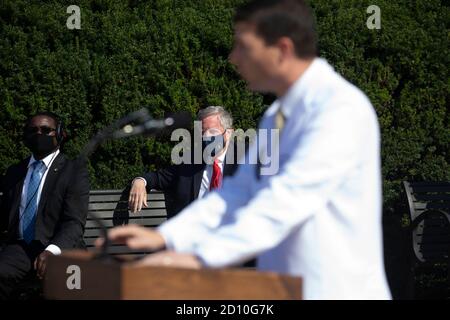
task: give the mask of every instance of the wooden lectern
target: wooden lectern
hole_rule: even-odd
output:
[[[107,299],[111,300],[126,299],[169,300],[268,300],[301,299],[301,279],[269,272],[257,272],[253,270],[237,269],[209,269],[195,270],[179,268],[159,267],[137,267],[124,263],[102,261],[93,259],[93,253],[74,250],[58,256],[50,256],[47,265],[47,272],[44,282],[44,294],[47,299]],[[79,279],[80,289],[73,288],[72,284],[77,272],[79,273]]]

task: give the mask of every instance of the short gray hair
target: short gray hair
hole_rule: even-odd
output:
[[[231,129],[233,124],[233,120],[231,114],[227,111],[221,106],[209,106],[205,108],[200,110],[199,111],[197,117],[200,121],[204,119],[209,116],[218,114],[219,116],[220,122],[222,126],[225,130],[230,129]]]

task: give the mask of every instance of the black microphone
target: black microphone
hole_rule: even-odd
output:
[[[148,135],[160,133],[161,131],[168,130],[174,130],[180,128],[189,128],[192,123],[192,118],[189,112],[180,112],[169,116],[163,119],[150,119],[138,125],[134,125],[128,124],[121,129],[113,133],[112,137],[116,139],[135,136],[138,135]]]

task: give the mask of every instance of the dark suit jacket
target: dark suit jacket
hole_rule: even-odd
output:
[[[62,249],[66,249],[83,246],[83,236],[88,208],[89,196],[89,183],[88,174],[85,164],[80,160],[69,160],[61,152],[54,160],[48,172],[42,191],[37,211],[35,230],[35,240],[39,240],[43,246],[54,244]],[[19,225],[19,210],[23,185],[27,172],[27,166],[29,162],[29,157],[18,164],[9,167],[3,179],[1,190],[3,194],[0,199],[0,229],[3,233],[7,243],[16,241],[18,237]]]
[[[142,176],[147,182],[146,190],[149,191],[153,189],[161,190],[165,193],[167,214],[169,218],[173,217],[193,201],[198,198],[204,170],[206,165],[204,164],[182,164],[178,165],[173,165],[167,168],[152,172],[147,173]],[[223,177],[224,177],[233,175],[238,167],[236,159],[231,163],[227,163],[228,153],[224,158]]]

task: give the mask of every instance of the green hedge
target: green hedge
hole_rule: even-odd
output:
[[[246,129],[255,126],[265,107],[274,98],[250,93],[226,60],[232,44],[232,9],[243,0],[162,0],[144,1],[88,0],[76,1],[81,10],[81,30],[66,29],[67,7],[75,1],[51,1],[3,0],[0,6],[0,172],[28,154],[21,142],[21,124],[27,115],[37,110],[50,109],[62,115],[71,138],[65,146],[65,152],[74,157],[98,130],[120,117],[143,106],[148,106],[153,116],[160,117],[169,112],[188,110],[194,115],[202,107],[209,105],[223,105],[230,109],[236,119],[236,127]],[[408,0],[395,1],[377,0],[376,4],[381,8],[382,30],[368,30],[366,9],[373,1],[317,0],[311,2],[317,18],[321,52],[342,74],[366,92],[377,110],[382,128],[382,148],[385,209],[392,212],[399,201],[401,180],[450,180],[448,107],[449,103],[449,32],[450,10],[445,1],[433,0],[414,1]],[[166,138],[135,138],[106,143],[91,157],[90,168],[93,188],[122,188],[130,178],[147,169],[159,168],[169,163],[171,145]]]

